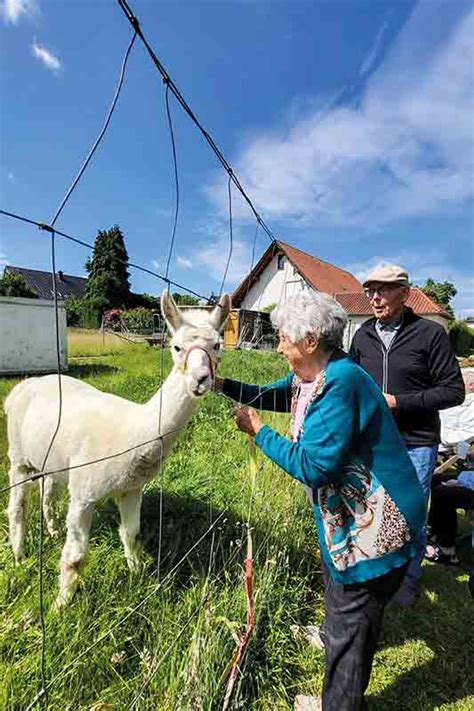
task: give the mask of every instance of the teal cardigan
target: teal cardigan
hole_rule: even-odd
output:
[[[255,444],[273,461],[294,478],[311,489],[314,513],[323,558],[334,579],[342,583],[358,583],[378,577],[403,564],[416,555],[420,536],[425,520],[424,499],[415,471],[382,393],[367,373],[342,352],[338,350],[328,363],[322,388],[308,406],[299,438],[293,443],[265,424],[255,437]],[[234,399],[261,409],[289,412],[298,395],[298,379],[291,373],[286,377],[267,386],[248,385],[225,379],[222,392]]]

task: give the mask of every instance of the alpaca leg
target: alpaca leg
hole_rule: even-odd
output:
[[[79,579],[79,572],[87,554],[89,535],[94,505],[77,500],[70,500],[66,523],[67,527],[66,542],[63,549],[60,564],[59,593],[54,606],[58,609],[64,607],[70,602],[78,585]]]
[[[26,532],[26,512],[27,498],[31,483],[17,484],[27,476],[25,469],[19,465],[15,465],[10,468],[9,477],[10,483],[13,487],[10,491],[9,504],[7,509],[9,521],[9,536],[15,559],[18,564],[25,557],[24,548],[24,543]]]
[[[124,548],[125,555],[129,568],[133,571],[139,568],[141,561],[141,548],[139,544],[138,537],[140,530],[140,512],[142,496],[142,488],[129,491],[116,499],[116,502],[120,512],[121,520],[121,524],[119,530],[120,537]]]
[[[56,526],[56,521],[54,507],[54,498],[56,487],[54,480],[50,477],[45,477],[43,481],[44,490],[43,497],[43,512],[44,518],[49,535],[54,538],[59,534]],[[41,488],[41,481],[40,486]]]

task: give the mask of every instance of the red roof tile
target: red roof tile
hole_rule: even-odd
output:
[[[345,292],[362,292],[363,288],[359,281],[350,273],[329,263],[312,256],[296,248],[282,242],[278,242],[278,244],[289,260],[305,280],[315,289],[322,292],[330,294]]]
[[[406,304],[418,315],[429,314],[437,314],[449,318],[449,314],[433,300],[416,287],[412,287]],[[363,292],[346,293],[338,293],[334,295],[336,299],[346,311],[350,315],[372,316],[372,312],[369,299]]]
[[[362,286],[358,280],[347,271],[326,262],[283,242],[277,241],[270,245],[250,273],[232,294],[232,302],[235,307],[239,307],[242,300],[249,289],[258,279],[269,263],[277,253],[283,253],[305,281],[316,290],[333,295],[342,292],[359,292],[363,293]]]

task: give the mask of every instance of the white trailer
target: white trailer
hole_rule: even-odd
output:
[[[49,373],[57,371],[57,363],[54,302],[49,300],[14,297],[0,297],[0,375],[17,374]],[[59,325],[60,357],[61,370],[67,370],[67,336],[66,313],[64,303],[60,302],[58,305]]]

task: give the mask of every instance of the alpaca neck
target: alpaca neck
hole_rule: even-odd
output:
[[[184,427],[196,409],[199,401],[189,393],[185,375],[174,366],[170,373],[160,388],[147,404],[150,419],[149,424],[153,426],[158,435],[170,433],[171,437],[178,436],[179,432],[174,433],[173,430]]]

